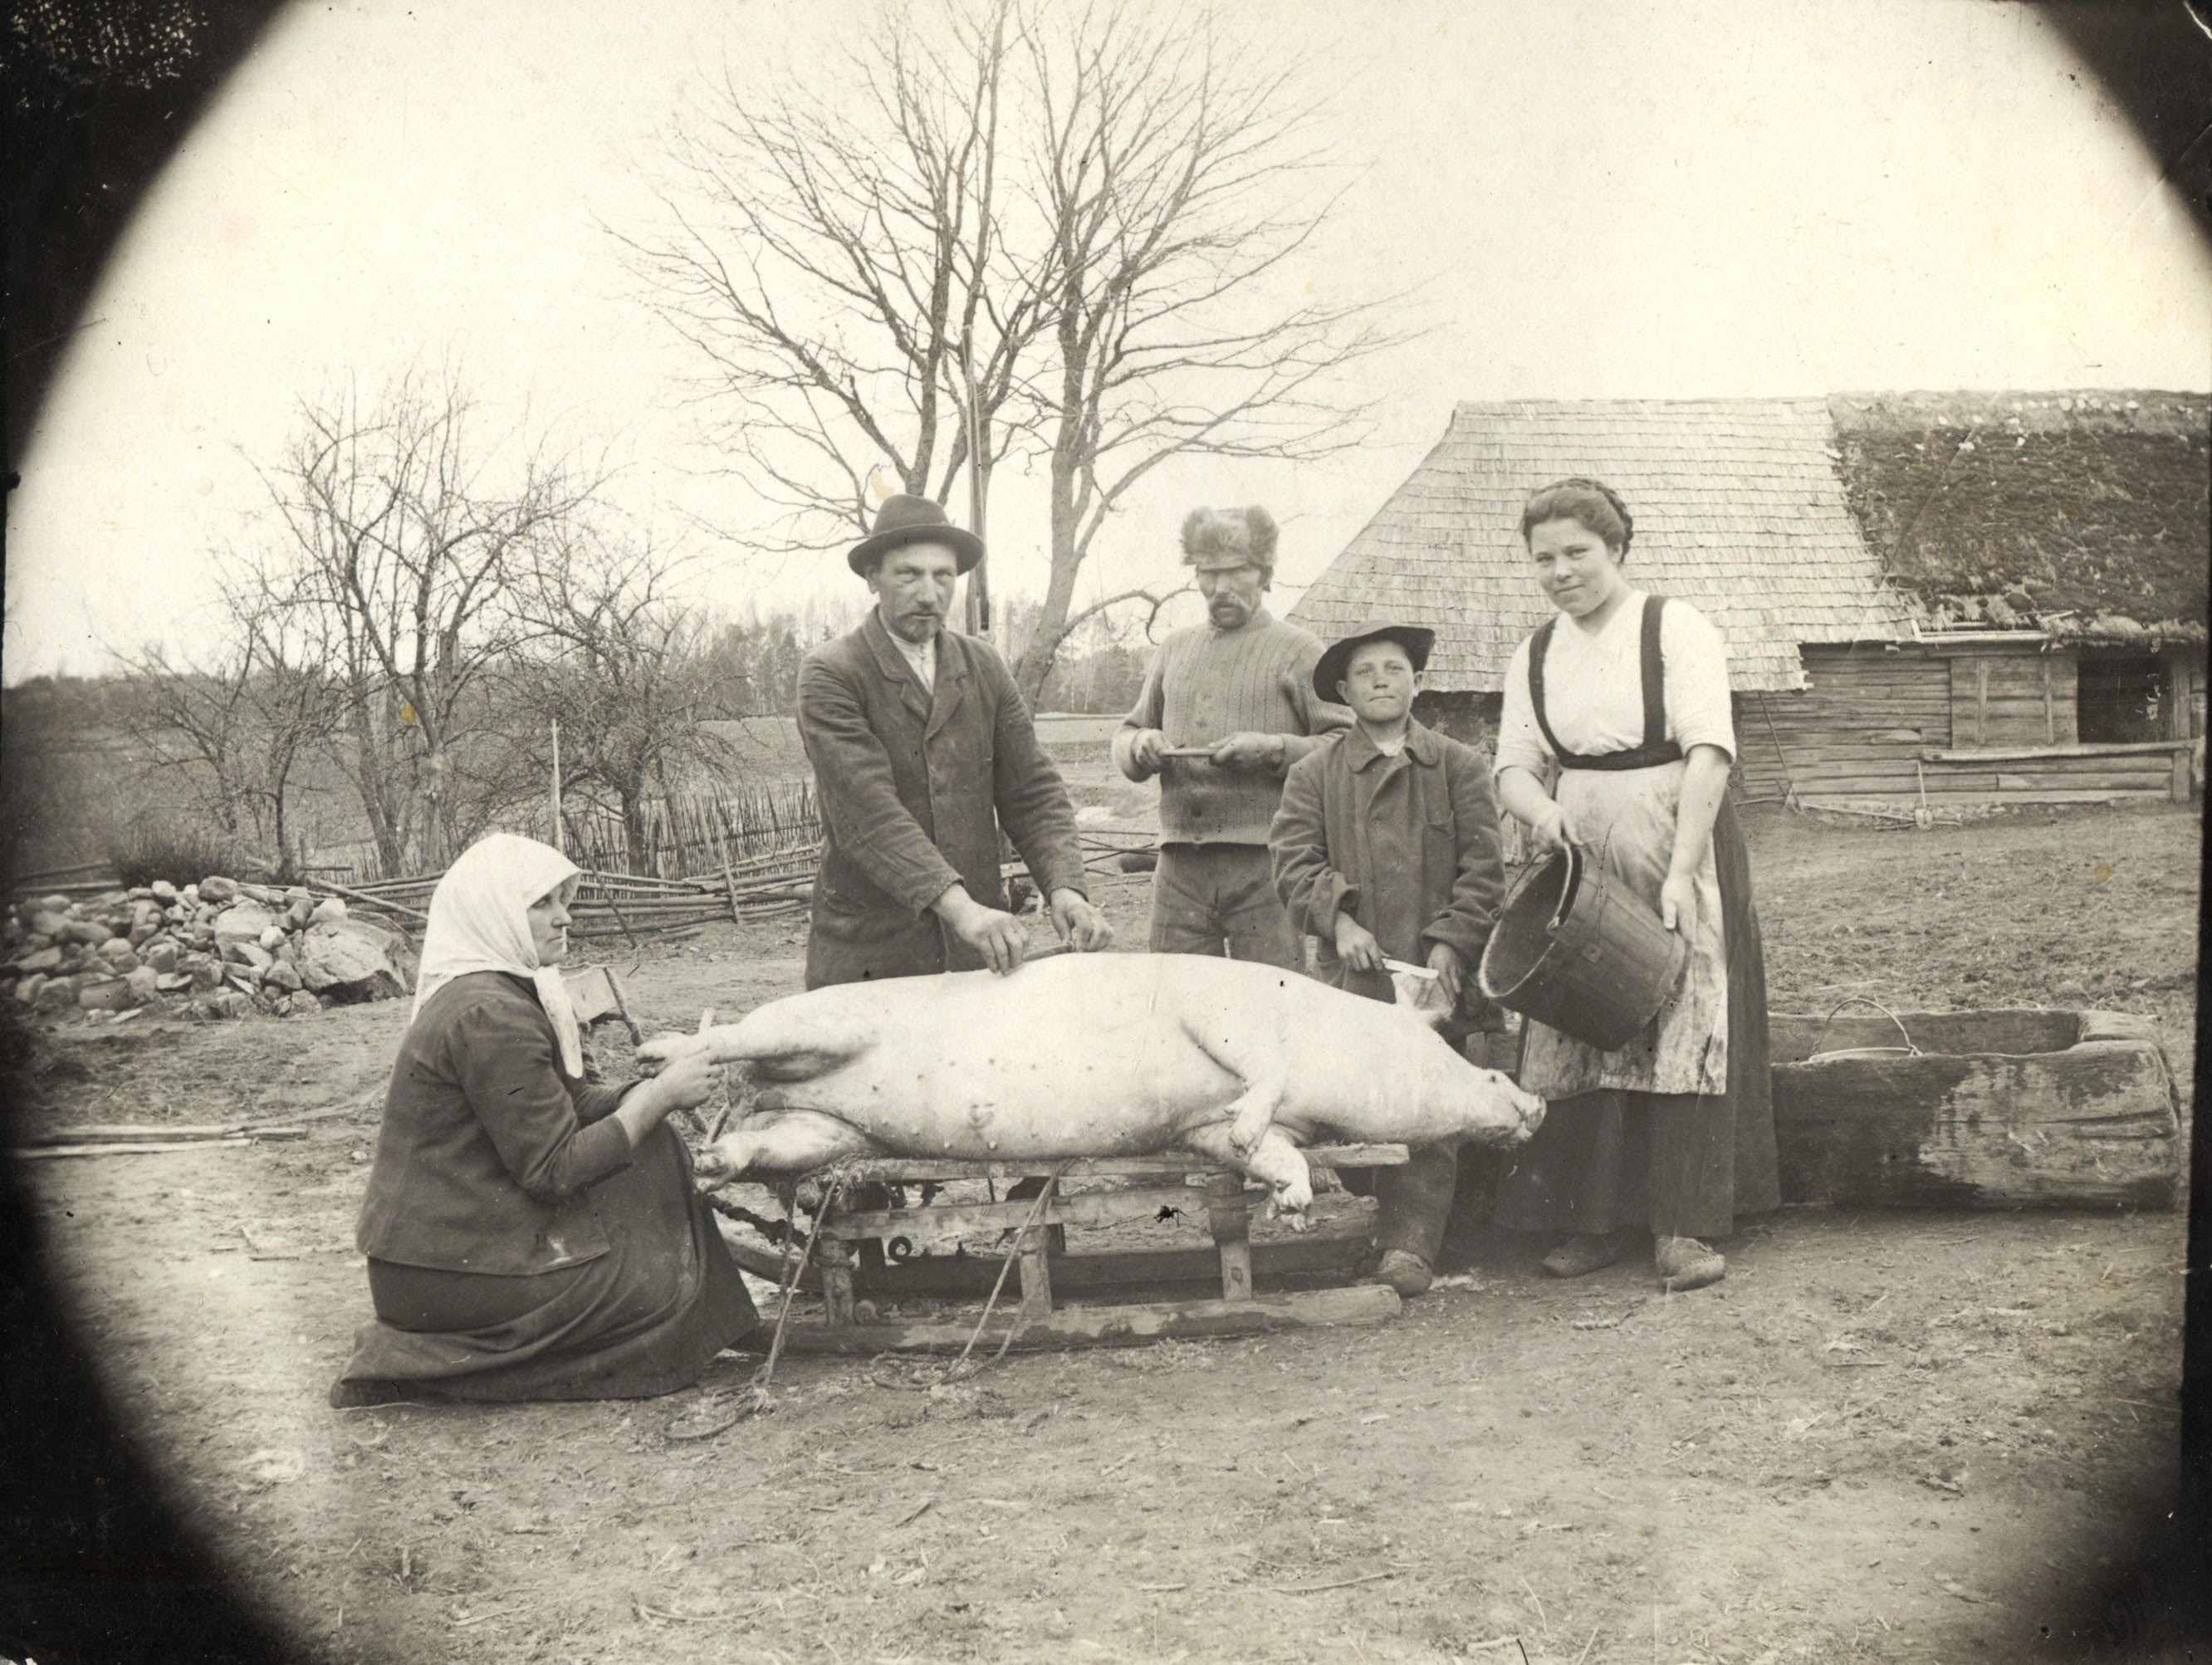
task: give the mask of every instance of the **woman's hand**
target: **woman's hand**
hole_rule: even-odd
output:
[[[657,1077],[675,1062],[696,1053],[703,1053],[705,1042],[702,1037],[696,1035],[672,1033],[653,1037],[640,1044],[636,1048],[635,1058],[641,1074],[648,1078]]]
[[[1377,939],[1350,914],[1340,912],[1336,916],[1334,930],[1334,940],[1336,952],[1342,962],[1353,969],[1369,972],[1382,972],[1384,957]]]
[[[1572,842],[1565,811],[1556,800],[1544,795],[1538,802],[1530,805],[1532,814],[1527,823],[1531,832],[1541,845],[1551,849],[1564,851],[1569,848]]]
[[[683,1054],[646,1085],[665,1100],[663,1113],[697,1106],[712,1096],[719,1083],[718,1067],[702,1048]]]
[[[695,1107],[709,1098],[718,1085],[717,1067],[702,1046],[694,1046],[678,1054],[656,1074],[640,1081],[625,1095],[614,1112],[633,1148],[673,1110]],[[696,1036],[672,1036],[666,1040],[696,1042]]]
[[[1671,931],[1677,931],[1686,939],[1693,933],[1698,918],[1698,903],[1693,878],[1690,874],[1670,872],[1663,881],[1660,893],[1660,911],[1662,926]]]
[[[1525,826],[1541,848],[1565,850],[1572,842],[1564,810],[1532,771],[1520,767],[1508,767],[1500,773],[1497,781],[1498,798],[1502,806]]]

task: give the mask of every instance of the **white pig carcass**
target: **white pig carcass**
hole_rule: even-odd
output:
[[[707,1178],[809,1170],[848,1158],[878,1155],[988,1161],[1103,1158],[1184,1149],[1240,1168],[1272,1187],[1279,1210],[1302,1212],[1312,1197],[1307,1164],[1295,1146],[1320,1136],[1417,1144],[1467,1138],[1493,1145],[1520,1143],[1540,1123],[1545,1104],[1498,1073],[1471,1065],[1410,1010],[1347,994],[1291,972],[1214,957],[1096,954],[1042,958],[1004,977],[980,971],[829,987],[764,1005],[735,1024],[649,1041],[640,1054],[651,1066],[703,1048],[716,1062],[747,1065],[747,1115],[700,1159]]]

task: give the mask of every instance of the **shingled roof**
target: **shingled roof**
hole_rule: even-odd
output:
[[[2106,390],[2034,392],[1923,392],[1835,395],[1830,401],[1845,495],[1886,572],[1925,615],[1941,620],[2037,626],[2061,637],[2205,639],[2208,562],[2211,562],[2212,399],[2201,393]]]
[[[1458,405],[1444,437],[1289,614],[1327,641],[1379,614],[1431,625],[1438,635],[1428,667],[1428,686],[1442,690],[1497,691],[1515,646],[1548,615],[1518,535],[1518,514],[1531,491],[1563,476],[1595,476],[1622,494],[1636,520],[1628,573],[1637,586],[1690,601],[1715,623],[1730,643],[1732,681],[1739,690],[1784,690],[1804,686],[1798,644],[1893,638],[1907,631],[1901,599],[1887,589],[1838,476],[1833,428],[1826,400],[1804,398],[1469,402]]]

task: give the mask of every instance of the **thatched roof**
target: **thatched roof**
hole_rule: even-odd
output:
[[[2212,398],[2204,394],[2106,391],[2022,393],[1838,394],[1830,399],[1844,493],[1891,580],[1931,617],[2039,628],[2063,637],[2130,640],[2149,634],[2203,641],[2207,617],[2207,573],[2211,562]]]
[[[1289,615],[1327,640],[1379,613],[1431,625],[1438,632],[1427,679],[1437,690],[1498,690],[1514,647],[1547,615],[1518,535],[1518,514],[1533,489],[1566,475],[1595,475],[1622,494],[1636,520],[1629,574],[1639,587],[1686,599],[1710,617],[1730,642],[1732,677],[1738,690],[1790,690],[1804,685],[1797,644],[1890,638],[1903,633],[1903,607],[1886,588],[1838,482],[1829,409],[1823,399],[1513,401],[1458,405],[1445,436]]]

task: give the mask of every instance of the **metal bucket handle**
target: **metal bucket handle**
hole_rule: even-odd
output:
[[[1909,1056],[1921,1056],[1922,1052],[1896,1014],[1870,997],[1855,995],[1847,997],[1832,1008],[1824,1019],[1820,1029],[1816,1032],[1813,1047],[1808,1051],[1808,1059],[1818,1054],[1819,1043],[1824,1037],[1835,1016],[1847,1007],[1856,1004],[1868,1005],[1888,1018],[1897,1027],[1906,1045],[1901,1049]],[[1899,1048],[1879,1048],[1879,1050],[1895,1051]]]

